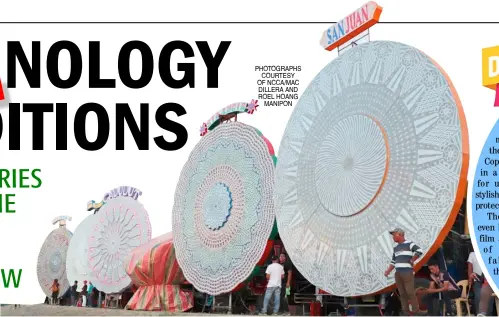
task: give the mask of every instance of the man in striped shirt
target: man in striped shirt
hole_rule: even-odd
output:
[[[422,249],[414,243],[405,239],[405,231],[399,227],[389,232],[397,244],[394,248],[394,250],[391,263],[385,273],[386,278],[395,268],[395,281],[400,294],[400,299],[403,311],[405,315],[408,315],[410,311],[409,306],[409,300],[412,307],[413,314],[421,314],[414,287],[414,271],[413,267],[414,263],[422,254]]]

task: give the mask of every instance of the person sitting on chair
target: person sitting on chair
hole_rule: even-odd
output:
[[[425,292],[426,294],[423,299],[428,308],[429,315],[435,315],[434,311],[433,302],[434,299],[440,299],[439,294],[441,294],[443,300],[447,311],[449,314],[451,312],[452,308],[451,300],[454,299],[459,298],[461,294],[460,288],[458,287],[456,283],[450,275],[446,272],[440,270],[438,263],[434,262],[428,263],[428,267],[431,273],[430,277],[431,280],[429,288]]]

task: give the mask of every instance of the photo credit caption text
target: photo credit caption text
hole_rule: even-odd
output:
[[[257,81],[258,91],[258,99],[264,101],[263,106],[293,106],[293,101],[299,98],[298,93],[299,81],[297,73],[301,71],[301,66],[295,66],[259,65],[255,67],[255,71],[259,73]]]

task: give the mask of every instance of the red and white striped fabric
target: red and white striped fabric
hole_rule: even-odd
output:
[[[185,281],[185,279],[176,259],[173,244],[173,239],[172,232],[158,237],[132,251],[125,263],[127,272],[131,279],[133,284],[138,288],[126,306],[126,309],[135,310],[178,312],[185,312],[193,307],[193,293],[180,287]]]

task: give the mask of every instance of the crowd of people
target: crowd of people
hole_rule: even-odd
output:
[[[412,315],[425,315],[429,314],[438,315],[444,312],[442,307],[446,307],[446,315],[453,314],[451,300],[461,297],[461,290],[454,279],[448,273],[440,268],[439,263],[431,261],[427,264],[430,272],[430,283],[428,288],[418,290],[416,295],[414,264],[423,253],[422,249],[415,243],[406,239],[404,230],[399,228],[389,231],[395,243],[391,262],[384,275],[388,277],[395,269],[395,280],[398,290],[403,314],[407,316]],[[266,269],[267,284],[262,307],[260,314],[267,315],[269,303],[273,302],[273,314],[277,315],[281,309],[285,315],[289,315],[288,296],[289,296],[292,277],[292,266],[283,252],[279,257],[273,255],[272,262]],[[490,315],[493,302],[491,288],[487,284],[473,252],[469,259],[469,284],[472,288],[475,295],[474,307],[478,314]],[[419,306],[418,295],[422,295],[422,301],[429,311],[424,313]],[[438,303],[438,308],[434,305]]]
[[[400,228],[389,231],[396,245],[394,249],[391,263],[385,273],[387,277],[395,268],[395,279],[397,287],[399,291],[402,310],[405,316],[412,315],[426,315],[420,308],[415,288],[414,267],[414,263],[422,254],[422,250],[413,242],[406,239],[404,230]],[[446,271],[442,271],[438,263],[430,261],[427,266],[430,272],[430,283],[428,288],[418,290],[422,296],[422,301],[428,309],[428,314],[435,315],[442,315],[445,307],[446,315],[452,315],[452,305],[451,300],[461,297],[461,290],[453,278]],[[439,306],[435,307],[436,302]]]
[[[83,281],[83,285],[82,289],[80,293],[77,292],[78,286],[78,281],[75,281],[70,290],[71,302],[71,306],[84,307],[99,307],[98,301],[99,293],[98,291],[91,282],[85,281],[87,280]]]
[[[429,261],[428,266],[430,273],[430,283],[428,288],[418,290],[416,294],[414,264],[423,253],[420,247],[413,242],[406,239],[404,230],[400,228],[389,231],[395,243],[392,258],[389,266],[385,272],[387,278],[395,269],[395,281],[399,294],[403,315],[427,315],[419,307],[417,295],[423,295],[422,301],[428,309],[428,313],[436,315],[442,313],[442,306],[446,307],[447,315],[451,314],[452,300],[460,297],[462,291],[453,278],[447,272],[442,270],[437,262]],[[289,299],[293,272],[292,265],[284,252],[278,256],[272,256],[272,263],[267,267],[265,272],[267,283],[260,315],[267,315],[268,306],[272,303],[273,314],[277,315],[280,311],[285,315],[289,315]],[[468,259],[468,285],[474,294],[473,309],[478,316],[486,316],[492,314],[494,302],[493,292],[484,275],[477,260],[475,253],[471,252]],[[80,307],[100,307],[101,301],[101,294],[91,282],[83,281],[83,288],[78,292],[78,280],[72,286],[68,291],[70,300],[69,305]],[[50,289],[52,293],[50,304],[54,305],[59,304],[59,295],[60,285],[56,278]],[[435,310],[435,303],[439,303],[438,310]]]
[[[406,240],[404,229],[397,228],[390,232],[396,245],[394,249],[391,263],[385,273],[387,277],[395,268],[395,279],[400,298],[402,308],[404,315],[425,315],[419,308],[418,300],[415,288],[414,269],[414,263],[422,254],[421,250],[414,242]],[[428,313],[434,315],[443,313],[443,307],[446,307],[446,315],[452,315],[452,300],[461,297],[462,291],[453,278],[447,272],[442,270],[437,262],[430,261],[427,266],[430,272],[430,284],[428,288],[418,290],[422,296],[422,301],[428,309]],[[472,306],[478,316],[491,316],[493,309],[494,301],[492,289],[488,283],[480,267],[474,252],[471,252],[468,259],[468,279],[469,291],[473,291],[474,299]],[[439,303],[438,311],[436,310],[435,303]]]
[[[82,307],[99,307],[102,300],[101,293],[97,289],[92,283],[87,281],[83,281],[83,285],[81,291],[78,292],[78,281],[74,281],[74,283],[68,291],[68,293],[62,295],[61,297],[59,293],[60,289],[60,285],[58,279],[55,279],[50,289],[51,293],[51,298],[46,300],[49,304],[54,305],[60,305],[60,298],[69,298],[67,304],[71,306]]]

